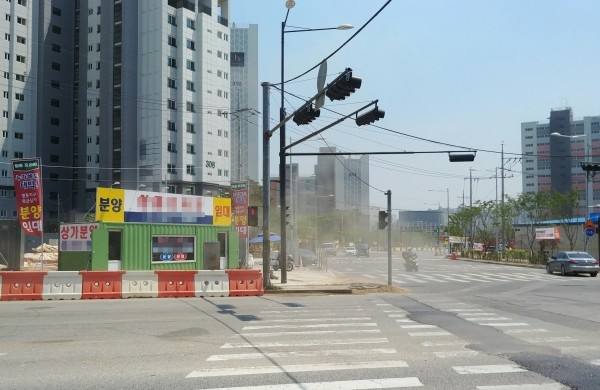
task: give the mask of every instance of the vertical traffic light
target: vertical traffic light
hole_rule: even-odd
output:
[[[387,217],[388,219],[388,213],[385,211],[379,211],[379,219],[378,226],[380,230],[382,230],[386,228],[388,224]]]
[[[290,211],[290,206],[286,206],[285,217],[286,225],[289,225],[290,223],[291,212]]]
[[[259,226],[258,221],[258,207],[256,206],[249,206],[248,209],[248,226],[252,226],[255,227]]]

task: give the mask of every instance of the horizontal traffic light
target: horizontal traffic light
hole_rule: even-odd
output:
[[[294,115],[293,120],[297,125],[303,125],[307,124],[311,122],[315,119],[320,116],[320,109],[314,109],[314,106],[311,104],[301,109]]]
[[[581,162],[580,165],[583,171],[588,172],[595,172],[600,171],[600,163],[588,162]]]
[[[355,121],[358,126],[361,126],[369,124],[379,120],[380,119],[384,118],[385,114],[385,111],[380,109],[376,106],[375,108],[368,112],[357,117]]]
[[[475,157],[475,153],[461,153],[457,154],[449,154],[449,161],[452,162],[469,162],[474,161]]]

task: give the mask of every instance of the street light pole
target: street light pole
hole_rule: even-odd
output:
[[[280,216],[280,229],[281,243],[280,248],[281,258],[284,259],[287,257],[286,209],[287,204],[286,199],[286,163],[285,158],[286,136],[286,130],[284,121],[286,117],[285,108],[285,101],[284,90],[285,76],[284,72],[285,34],[293,32],[303,32],[329,30],[345,30],[353,28],[351,25],[341,25],[337,27],[312,29],[310,28],[301,28],[295,27],[296,30],[285,31],[290,9],[295,6],[295,2],[289,0],[285,3],[287,9],[285,18],[281,25],[281,82],[280,87],[281,95],[280,118],[280,143],[279,158],[280,198],[281,215]],[[281,267],[281,284],[287,284],[287,271],[286,267]]]

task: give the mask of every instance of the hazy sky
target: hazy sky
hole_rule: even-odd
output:
[[[496,199],[495,169],[501,166],[500,150],[504,142],[506,176],[505,193],[515,195],[522,191],[520,123],[530,121],[546,122],[551,109],[571,106],[575,119],[600,114],[600,0],[392,0],[389,5],[328,62],[328,82],[349,66],[362,80],[362,87],[343,102],[327,102],[318,120],[302,127],[289,122],[286,137],[296,140],[376,99],[387,115],[373,126],[358,127],[350,119],[322,133],[326,140],[309,142],[297,151],[315,151],[317,147],[329,145],[344,151],[362,152],[375,151],[425,151],[458,150],[462,147],[479,150],[473,163],[450,163],[446,154],[370,156],[371,205],[385,207],[386,199],[382,192],[392,190],[392,209],[424,210],[446,205],[446,188],[450,194],[450,208],[469,202],[469,172],[473,169],[473,201]],[[287,25],[308,28],[322,28],[351,23],[355,29],[344,31],[320,31],[285,34],[285,56],[286,80],[296,77],[319,63],[355,33],[385,4],[385,0],[298,0],[289,14]],[[239,25],[259,24],[259,81],[278,83],[280,79],[281,24],[286,16],[285,0],[231,0],[231,20]],[[315,95],[317,70],[286,84],[285,91],[305,99]],[[279,133],[272,138],[271,174],[278,175]],[[280,91],[271,89],[271,124],[278,123]],[[302,175],[313,174],[314,157],[295,157]],[[286,95],[288,113],[299,107],[303,100]]]

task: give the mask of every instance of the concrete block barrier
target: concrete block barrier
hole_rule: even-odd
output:
[[[158,275],[152,271],[127,271],[122,277],[122,298],[154,298],[158,297],[159,284],[158,279]]]
[[[82,276],[82,299],[117,299],[121,298],[122,275],[126,272],[124,271],[79,271]]]
[[[224,271],[229,275],[229,286],[230,296],[260,296],[264,295],[262,272],[256,269],[233,269]]]
[[[194,277],[198,271],[194,270],[158,270],[154,272],[158,275],[158,297],[195,297],[195,284]]]
[[[9,271],[7,272],[0,272],[0,276],[2,276],[2,282],[0,299],[4,301],[15,300],[42,300],[43,283],[43,279],[47,272],[31,271]]]
[[[82,276],[76,271],[49,271],[43,280],[42,300],[72,300],[81,299],[82,295]]]
[[[229,277],[225,270],[209,270],[211,271],[201,270],[195,276],[195,297],[202,297],[229,296],[230,293],[229,288]]]

